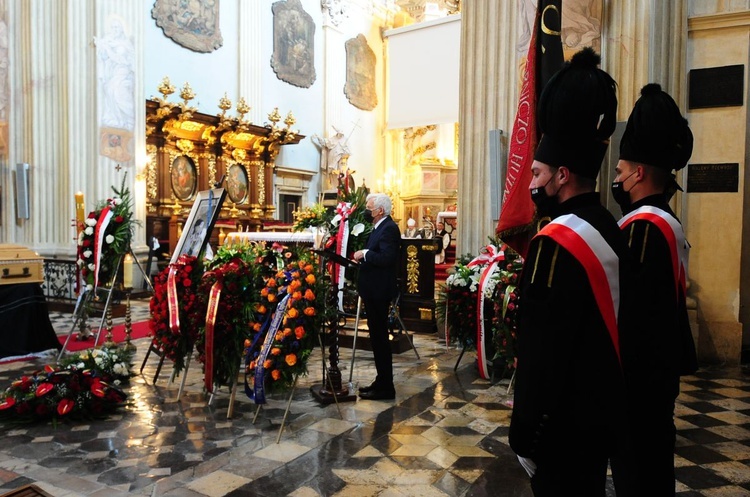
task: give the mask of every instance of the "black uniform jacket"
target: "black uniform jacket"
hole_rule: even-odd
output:
[[[626,371],[643,402],[646,395],[652,395],[657,399],[667,399],[671,403],[679,393],[680,374],[693,374],[697,368],[696,353],[688,319],[685,296],[680,288],[676,288],[671,252],[665,236],[656,225],[646,220],[636,220],[625,227],[623,233],[631,251],[635,266],[637,303],[640,322],[634,326],[634,333],[624,336],[623,349]],[[653,195],[632,204],[631,210],[647,205],[660,208],[676,218],[663,195]]]
[[[361,261],[358,279],[358,290],[362,300],[375,299],[384,299],[389,300],[395,297],[397,293],[397,288],[396,284],[401,237],[398,226],[388,215],[369,236],[367,243],[365,247],[368,251],[365,256],[365,260]]]
[[[596,302],[585,270],[572,254],[546,236],[538,236],[532,240],[522,271],[519,308],[518,356],[513,409],[509,435],[510,445],[516,454],[540,461],[554,449],[560,450],[560,445],[569,445],[578,433],[586,433],[588,437],[609,436],[621,422],[624,398],[624,378],[616,350]],[[600,203],[598,193],[586,193],[567,200],[559,206],[558,215],[574,214],[588,222],[600,233],[620,258],[620,316],[626,313],[630,271],[627,249],[615,219]]]

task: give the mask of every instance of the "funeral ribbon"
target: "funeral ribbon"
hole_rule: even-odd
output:
[[[179,312],[179,305],[177,291],[177,275],[181,265],[185,267],[186,263],[182,255],[177,262],[170,264],[167,279],[167,299],[169,319],[169,327],[173,334],[179,334],[180,329]]]
[[[209,301],[206,315],[205,338],[205,365],[204,384],[208,393],[213,393],[213,366],[214,336],[216,319],[218,312],[219,304],[223,287],[223,280],[222,276],[214,272],[210,272],[205,275],[215,274],[217,279],[212,286],[209,295]]]
[[[354,209],[350,203],[340,202],[336,208],[336,215],[332,222],[339,222],[339,228],[336,237],[336,254],[346,258],[349,234],[349,223],[348,219]],[[339,310],[343,312],[343,290],[345,279],[345,266],[334,263],[333,268],[333,280],[337,285],[338,291],[338,304]]]
[[[482,249],[480,254],[467,265],[467,267],[473,267],[479,265],[486,265],[482,271],[478,287],[477,298],[477,354],[480,377],[484,379],[490,379],[489,366],[490,362],[487,357],[485,342],[484,290],[501,263],[505,259],[503,250],[498,250],[494,245],[488,245]]]
[[[102,211],[98,219],[94,229],[94,259],[95,263],[94,274],[94,288],[96,289],[98,286],[99,273],[101,262],[102,245],[104,240],[106,229],[114,213],[108,205]]]
[[[279,329],[285,315],[288,302],[290,297],[288,293],[281,301],[277,307],[269,328],[266,334],[263,345],[256,362],[253,391],[249,397],[254,400],[256,404],[265,404],[265,391],[264,387],[265,381],[265,369],[264,364],[271,350],[276,335]],[[248,389],[246,386],[246,393]]]

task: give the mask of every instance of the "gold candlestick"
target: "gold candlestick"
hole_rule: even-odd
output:
[[[107,306],[106,315],[106,328],[107,334],[106,332],[105,343],[102,345],[106,348],[114,348],[116,345],[113,339],[113,334],[112,332],[113,328],[112,311],[111,306]]]
[[[126,338],[123,347],[124,350],[130,352],[130,351],[135,352],[136,346],[131,343],[132,324],[131,315],[131,294],[132,288],[126,288],[126,300],[125,323],[124,322],[125,330],[125,334]]]

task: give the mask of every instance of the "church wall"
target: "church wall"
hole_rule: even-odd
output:
[[[732,362],[739,362],[742,334],[742,326],[739,320],[741,254],[742,250],[743,195],[745,170],[747,110],[747,89],[742,106],[690,110],[687,114],[696,142],[690,164],[739,163],[739,187],[737,193],[686,193],[686,214],[683,218],[687,238],[692,246],[690,258],[689,275],[692,283],[691,292],[697,300],[700,326],[699,352],[702,356]],[[704,16],[691,16],[688,49],[687,70],[741,64],[747,69],[750,34],[750,17],[748,11],[718,12],[714,10]],[[693,4],[691,12],[705,12]]]

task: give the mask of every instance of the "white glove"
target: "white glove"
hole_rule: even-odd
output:
[[[524,457],[520,456],[517,456],[518,459],[523,468],[525,469],[531,479],[534,475],[537,467],[535,463],[529,458]]]

